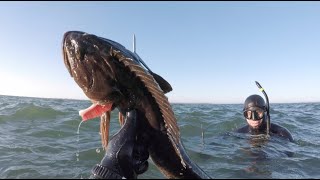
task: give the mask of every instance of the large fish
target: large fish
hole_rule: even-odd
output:
[[[179,128],[171,106],[165,94],[172,90],[171,85],[161,77],[150,70],[136,53],[130,51],[120,44],[114,41],[83,32],[75,31],[71,31],[64,34],[63,43],[63,52],[64,62],[70,74],[81,88],[85,94],[92,102],[92,106],[87,109],[80,112],[81,117],[85,120],[100,116],[105,127],[101,128],[108,132],[110,116],[110,112],[115,108],[118,108],[121,120],[129,109],[136,109],[141,123],[139,131],[144,133],[144,142],[148,147],[150,156],[155,164],[167,178],[198,178],[209,179],[210,177],[196,164],[191,161],[181,141]],[[108,133],[101,138],[108,139]],[[104,140],[104,146],[106,146],[108,140]]]

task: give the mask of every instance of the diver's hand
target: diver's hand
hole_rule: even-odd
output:
[[[137,175],[143,173],[147,170],[148,166],[148,160],[149,154],[146,147],[144,147],[143,143],[139,142],[138,136],[136,131],[137,125],[137,117],[136,112],[137,111],[133,110],[126,113],[125,123],[118,133],[113,136],[108,144],[105,155],[100,164],[94,167],[92,171],[93,178],[100,179],[108,178],[113,179],[123,179],[121,178],[133,179],[137,178]]]

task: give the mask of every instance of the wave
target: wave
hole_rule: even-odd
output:
[[[28,120],[47,119],[55,119],[59,116],[66,115],[69,113],[63,111],[57,110],[51,107],[43,107],[36,105],[32,103],[18,103],[18,104],[7,106],[6,108],[2,108],[0,112],[0,119],[5,120],[19,120],[23,119]]]

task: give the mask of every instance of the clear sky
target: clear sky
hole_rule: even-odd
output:
[[[173,91],[167,94],[170,102],[213,103],[243,103],[246,97],[252,94],[261,94],[254,82],[259,81],[268,94],[270,103],[311,102],[320,102],[320,2],[225,2],[220,2],[0,2],[0,95],[7,95],[58,98],[88,99],[70,76],[63,62],[62,51],[62,37],[65,32],[73,30],[83,31],[116,41],[123,45],[128,49],[132,51],[132,35],[136,34],[137,50],[138,54],[154,72],[166,79],[173,86]]]

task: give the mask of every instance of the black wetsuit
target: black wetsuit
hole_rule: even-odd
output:
[[[271,123],[270,128],[270,135],[276,135],[287,139],[292,142],[294,141],[292,136],[290,132],[285,128],[273,123]],[[241,133],[249,133],[253,135],[266,134],[267,129],[265,120],[263,120],[263,121],[258,129],[254,129],[249,126],[250,125],[245,125],[245,126],[240,128],[236,130],[236,132]]]

